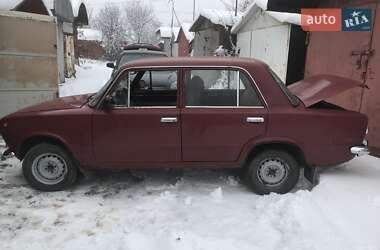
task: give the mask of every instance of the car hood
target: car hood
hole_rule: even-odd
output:
[[[85,94],[87,95],[82,95],[72,96],[54,99],[54,100],[41,103],[37,105],[31,106],[18,111],[19,113],[32,112],[45,111],[60,110],[73,109],[82,107],[87,101],[87,100],[90,95],[91,94]]]
[[[337,76],[329,75],[319,75],[310,77],[295,83],[289,86],[288,89],[300,99],[304,103],[307,108],[319,102],[327,99],[327,98],[335,96],[343,92],[348,90],[362,85],[361,82],[346,78]]]

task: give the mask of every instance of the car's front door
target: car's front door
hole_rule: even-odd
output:
[[[186,70],[185,75],[185,107],[181,110],[182,128],[182,156],[184,161],[193,162],[236,162],[239,158],[241,152],[245,145],[265,134],[267,118],[267,110],[264,105],[261,97],[259,97],[257,90],[250,78],[245,72],[231,69],[198,69],[196,70]]]
[[[142,70],[137,70],[132,72],[125,72],[117,81],[108,96],[108,105],[95,112],[93,116],[93,148],[95,157],[98,163],[104,164],[106,166],[116,164],[132,163],[167,162],[177,162],[181,160],[181,143],[180,124],[179,120],[180,112],[177,106],[177,70],[156,71]]]

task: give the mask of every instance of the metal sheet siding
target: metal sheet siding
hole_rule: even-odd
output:
[[[0,38],[0,118],[17,110],[43,101],[52,99],[57,96],[58,89],[57,54],[55,46],[56,44],[56,24],[53,18],[35,14],[16,12],[0,12],[0,34],[6,34]]]
[[[252,32],[250,31],[246,32],[243,32],[238,34],[237,37],[237,46],[240,50],[240,52],[239,56],[241,57],[245,57],[250,58],[251,56],[251,42],[252,42],[251,38]]]
[[[287,66],[289,49],[290,25],[287,24],[279,26],[269,27],[265,29],[254,30],[252,33],[251,57],[261,60],[268,64],[277,74],[285,83],[286,80]]]
[[[281,23],[263,12],[257,13],[242,27],[237,35],[237,46],[240,51],[239,57],[247,57],[261,60],[268,64],[285,83],[286,81],[287,73],[291,26],[286,23]]]

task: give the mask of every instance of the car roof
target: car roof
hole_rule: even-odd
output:
[[[152,51],[164,51],[161,48],[151,44],[145,43],[133,43],[135,44],[131,44],[124,47],[124,50],[131,50],[146,49]]]
[[[168,56],[167,55],[165,52],[161,51],[147,50],[142,50],[138,49],[136,50],[124,50],[122,53],[121,51],[121,55],[132,54],[156,54]]]
[[[213,66],[219,67],[223,66],[230,67],[239,67],[247,69],[253,67],[258,67],[262,68],[267,66],[265,63],[259,60],[248,58],[224,57],[170,57],[164,58],[147,58],[141,59],[127,63],[121,68],[140,67],[184,67],[188,66],[190,67],[199,66],[203,67],[204,66],[212,67]]]

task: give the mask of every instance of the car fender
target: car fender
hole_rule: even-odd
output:
[[[21,142],[17,145],[19,145],[15,152],[16,156],[20,157],[24,157],[24,154],[27,152],[22,152],[23,148],[28,141],[32,141],[35,137],[35,139],[40,138],[43,140],[42,138],[46,138],[48,140],[57,141],[64,146],[66,150],[68,150],[70,154],[72,154],[75,159],[78,159],[75,153],[72,149],[72,147],[69,142],[66,141],[63,137],[59,135],[54,133],[44,132],[38,132],[31,134],[21,140]]]
[[[303,149],[302,144],[299,143],[289,138],[279,137],[266,137],[264,136],[259,138],[255,138],[249,141],[244,145],[239,157],[239,161],[244,165],[245,164],[249,161],[251,156],[255,153],[255,148],[257,148],[263,146],[275,145],[280,146],[278,145],[284,146],[288,145],[291,147],[299,149],[300,153],[302,153],[302,156],[306,163],[308,163],[308,158]]]

